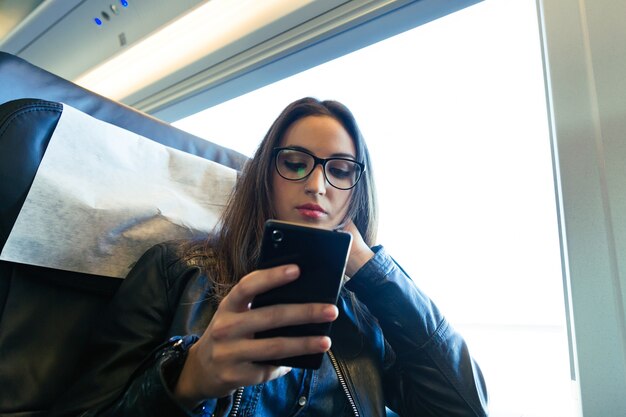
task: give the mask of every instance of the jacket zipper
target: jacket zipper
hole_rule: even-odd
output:
[[[240,387],[241,388],[238,388],[235,394],[235,397],[233,406],[229,415],[229,417],[236,417],[240,406],[241,404],[244,388]]]
[[[357,408],[353,397],[348,388],[347,383],[339,367],[338,361],[330,349],[328,352],[329,357],[337,375],[341,386],[343,390],[346,395],[348,402],[353,412],[355,417],[359,417],[360,415]]]

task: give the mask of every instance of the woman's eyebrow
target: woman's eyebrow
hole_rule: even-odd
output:
[[[313,152],[306,148],[302,146],[294,145],[290,145],[288,143],[285,147],[296,150],[303,151],[310,153],[314,153]]]
[[[332,157],[347,158],[356,160],[356,156],[349,153],[344,153],[338,152],[340,153],[334,153],[329,157]],[[315,153],[305,147],[297,145],[286,145],[286,147],[296,150],[304,151],[314,155],[317,156]]]
[[[337,153],[330,155],[333,157],[339,157],[352,159],[356,160],[356,158],[354,155],[347,153]]]

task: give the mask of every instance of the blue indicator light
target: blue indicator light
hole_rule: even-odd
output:
[[[128,5],[128,1],[124,0],[120,0],[120,4],[124,7],[127,7]]]
[[[103,25],[102,24],[102,20],[98,18],[94,18],[94,22],[99,26]]]

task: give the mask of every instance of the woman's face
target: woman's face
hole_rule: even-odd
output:
[[[273,201],[278,219],[326,229],[333,229],[343,221],[349,206],[352,190],[341,190],[333,187],[326,181],[321,164],[316,165],[312,173],[302,180],[292,181],[282,178],[276,171],[272,163],[273,174],[272,181]],[[340,123],[330,116],[308,116],[297,121],[289,127],[280,143],[279,147],[296,147],[307,151],[320,158],[342,157],[356,160],[355,146],[350,136]]]

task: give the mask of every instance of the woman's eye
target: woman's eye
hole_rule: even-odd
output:
[[[287,169],[294,172],[298,172],[305,171],[307,167],[307,164],[303,162],[295,161],[291,161],[285,160],[283,164]]]
[[[343,167],[339,167],[333,166],[335,167],[329,167],[330,174],[335,177],[339,179],[343,179],[351,177],[354,171],[353,167],[352,169],[347,166]]]

